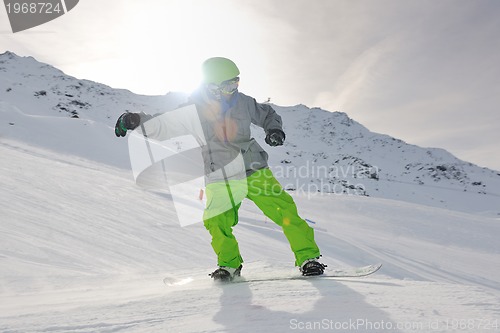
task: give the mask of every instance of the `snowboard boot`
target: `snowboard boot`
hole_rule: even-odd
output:
[[[314,258],[304,261],[300,268],[300,272],[301,271],[303,276],[307,276],[322,275],[324,272],[324,270],[327,266],[319,262],[318,263],[319,256],[318,258]]]
[[[210,277],[214,279],[214,281],[220,281],[225,282],[232,281],[235,277],[239,277],[241,273],[242,265],[241,265],[237,268],[233,268],[229,267],[221,266],[213,272],[209,274]]]

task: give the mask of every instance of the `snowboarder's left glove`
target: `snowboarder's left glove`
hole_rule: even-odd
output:
[[[124,113],[119,117],[115,126],[115,135],[118,137],[123,137],[127,134],[127,130],[132,130],[138,127],[140,124],[141,119],[139,114],[137,113]]]
[[[285,134],[282,130],[278,129],[272,129],[270,130],[269,130],[266,136],[265,141],[268,145],[273,146],[282,146],[285,140]]]

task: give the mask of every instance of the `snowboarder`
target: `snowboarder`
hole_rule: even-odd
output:
[[[238,223],[238,210],[244,197],[250,199],[262,210],[264,214],[281,227],[288,240],[295,257],[295,264],[304,275],[322,275],[326,266],[319,262],[320,252],[314,238],[314,230],[299,216],[293,199],[281,186],[268,167],[268,155],[260,145],[251,137],[250,128],[251,123],[263,128],[266,134],[265,141],[270,146],[282,146],[285,139],[281,118],[269,104],[256,103],[255,99],[238,91],[240,71],[234,62],[226,58],[216,57],[205,60],[202,66],[203,81],[199,88],[189,96],[189,104],[195,104],[207,144],[202,149],[205,172],[207,202],[203,219],[205,228],[211,233],[212,240],[211,244],[217,256],[218,267],[210,276],[216,280],[231,280],[241,272],[243,260],[232,229]],[[149,138],[156,139],[161,138],[169,129],[169,124],[161,121],[158,115],[153,116],[142,113],[123,113],[116,122],[115,133],[117,137],[124,137],[128,130],[133,130],[143,124]],[[245,170],[243,179],[232,179],[227,173],[227,166],[233,164],[239,154],[242,158]],[[221,209],[224,205],[228,197],[231,203],[229,207]],[[223,175],[218,179],[214,174]]]

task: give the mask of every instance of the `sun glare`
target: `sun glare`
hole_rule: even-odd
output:
[[[122,43],[124,56],[130,64],[131,73],[131,90],[140,93],[156,93],[161,94],[171,91],[180,91],[189,92],[195,89],[201,81],[200,68],[203,61],[211,56],[224,56],[233,59],[239,66],[248,67],[252,63],[257,65],[261,62],[253,54],[249,54],[247,49],[241,47],[241,43],[255,44],[255,39],[259,37],[259,32],[251,28],[254,24],[250,24],[251,18],[242,14],[241,9],[237,11],[230,1],[205,2],[184,0],[164,2],[158,1],[155,4],[129,6],[127,15],[132,19],[124,26],[127,30],[123,35]],[[252,69],[246,68],[247,72]]]

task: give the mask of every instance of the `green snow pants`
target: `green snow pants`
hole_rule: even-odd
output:
[[[253,201],[263,212],[269,218],[281,227],[295,256],[295,265],[300,266],[305,260],[317,257],[321,254],[314,239],[314,230],[298,215],[297,208],[292,198],[275,178],[270,169],[266,168],[258,171],[241,181],[230,180],[226,182],[208,184],[206,188],[207,204],[204,214],[204,226],[210,233],[212,237],[211,244],[218,258],[218,265],[235,268],[239,267],[243,260],[240,254],[238,243],[231,229],[238,223],[238,210],[242,201],[245,197]],[[226,204],[230,199],[231,205]]]

